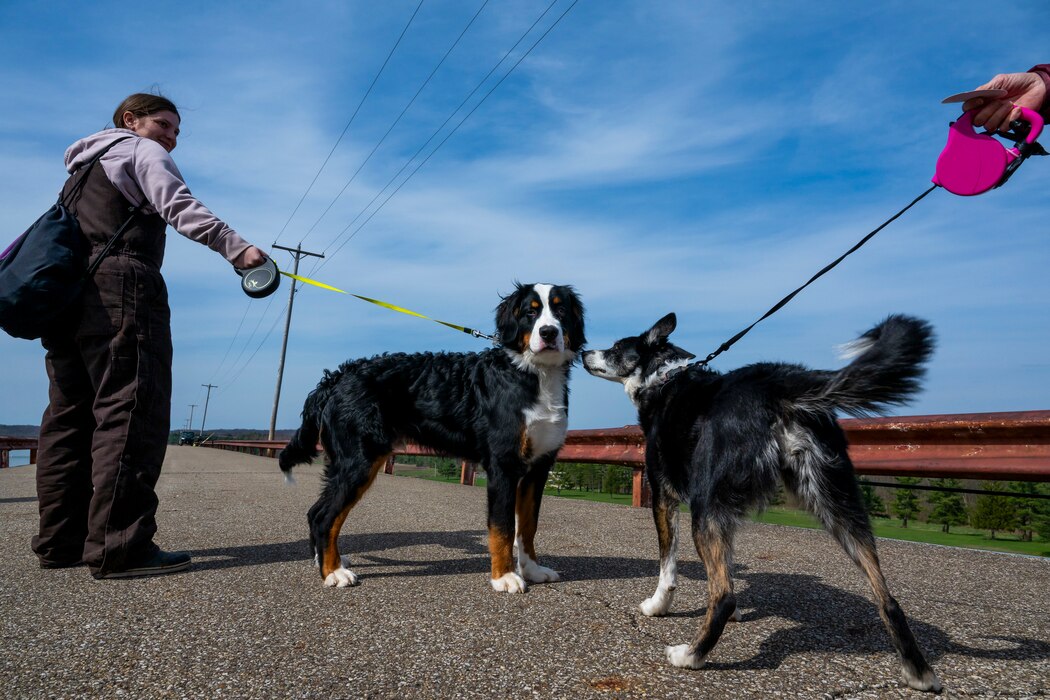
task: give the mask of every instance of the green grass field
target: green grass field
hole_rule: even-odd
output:
[[[949,533],[942,533],[940,526],[910,520],[907,528],[902,527],[899,520],[879,518],[872,518],[872,525],[876,536],[883,538],[967,548],[1037,556],[1050,557],[1050,542],[1037,538],[1031,542],[1024,542],[1012,533],[996,533],[996,539],[991,539],[989,532],[961,526],[952,528]],[[820,529],[819,523],[807,513],[786,507],[777,506],[752,515],[752,519],[756,522],[803,528]],[[547,488],[544,496],[576,499],[630,506],[632,501],[631,494],[610,494],[598,492]],[[434,468],[397,465],[394,474],[458,484],[459,477],[440,477]],[[484,477],[477,477],[475,486],[484,487],[486,482]]]
[[[989,532],[962,526],[953,527],[949,533],[942,533],[940,526],[912,520],[905,529],[898,519],[872,518],[871,522],[876,536],[883,538],[984,550],[1050,557],[1050,542],[1037,538],[1031,542],[1024,542],[1012,533],[996,533],[996,539],[991,539]],[[819,523],[807,513],[784,507],[771,507],[763,513],[752,515],[754,521],[795,527],[820,528]]]

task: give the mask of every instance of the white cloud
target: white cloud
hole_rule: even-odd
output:
[[[951,112],[936,101],[999,72],[1046,60],[1025,48],[1045,45],[1028,3],[1008,2],[991,15],[975,1],[944,8],[895,2],[864,8],[824,6],[581,3],[404,188],[337,255],[332,241],[538,14],[541,4],[516,2],[487,9],[397,129],[313,233],[306,234],[474,11],[428,4],[280,243],[329,250],[317,278],[446,320],[490,329],[493,308],[515,279],[572,282],[591,311],[588,334],[596,344],[640,331],[668,309],[680,313],[679,343],[701,355],[713,349],[926,187]],[[225,6],[165,9],[165,33],[140,31],[151,19],[102,2],[73,11],[15,2],[23,23],[2,23],[0,47],[0,222],[13,238],[47,206],[62,182],[61,153],[72,140],[104,125],[122,94],[157,83],[184,107],[185,135],[175,155],[193,190],[219,215],[264,248],[272,242],[333,144],[416,2],[378,6],[273,4],[249,12]],[[1041,350],[1048,346],[1045,164],[1033,159],[1005,189],[966,201],[936,192],[751,334],[716,364],[724,369],[762,358],[837,365],[831,349],[894,310],[923,314],[936,324],[942,342],[917,412],[1042,409],[1050,372]],[[172,292],[176,355],[175,421],[208,381],[223,384],[209,410],[209,425],[267,424],[286,287],[272,305],[245,301],[226,262],[172,233],[165,270]],[[478,340],[318,289],[297,298],[280,425],[294,425],[304,395],[327,365],[384,350],[477,349]],[[4,365],[0,404],[0,422],[36,422],[47,398],[40,347],[0,337]],[[577,372],[573,387],[573,427],[615,426],[634,420],[616,388]],[[1013,39],[973,52],[973,36],[1010,35]],[[242,316],[245,322],[223,370],[217,367]],[[37,38],[56,30],[65,54]],[[127,42],[120,52],[110,45],[114,34]],[[129,52],[152,60],[128,62]]]

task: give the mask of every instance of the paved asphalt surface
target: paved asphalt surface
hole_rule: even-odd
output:
[[[175,698],[927,698],[901,685],[899,667],[862,576],[823,532],[766,525],[746,525],[738,538],[735,579],[744,621],[730,626],[703,670],[674,669],[664,661],[663,647],[689,640],[703,616],[706,592],[703,568],[682,540],[680,588],[670,616],[654,620],[640,615],[636,606],[656,587],[656,539],[648,510],[551,498],[545,499],[537,543],[541,562],[562,572],[562,582],[532,586],[525,595],[495,593],[489,586],[483,489],[382,475],[347,521],[341,543],[362,583],[351,589],[325,589],[308,555],[304,514],[318,492],[320,467],[299,467],[297,487],[284,486],[274,460],[193,447],[172,447],[160,483],[159,544],[191,552],[195,566],[186,573],[136,580],[94,581],[85,569],[40,570],[28,544],[37,523],[32,466],[0,471],[0,636],[0,696],[14,698],[76,697]],[[880,552],[888,581],[950,697],[1044,697],[1050,694],[1050,560],[880,540]]]

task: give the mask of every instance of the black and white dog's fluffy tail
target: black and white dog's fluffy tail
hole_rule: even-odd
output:
[[[851,415],[866,415],[879,412],[892,405],[905,404],[920,388],[920,382],[925,372],[925,364],[932,354],[934,347],[933,329],[926,321],[902,315],[892,315],[844,347],[847,356],[854,360],[841,370],[824,373],[828,381],[807,391],[797,399],[798,407],[826,411],[840,410]]]
[[[327,403],[332,389],[338,381],[342,373],[325,370],[322,379],[305,400],[302,415],[302,424],[279,455],[279,465],[287,481],[292,481],[291,470],[295,465],[311,462],[318,454],[317,446],[320,435],[320,426],[321,414]]]

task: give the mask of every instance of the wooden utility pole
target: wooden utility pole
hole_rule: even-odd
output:
[[[268,437],[269,440],[274,440],[279,403],[283,377],[283,373],[294,300],[294,296],[296,292],[296,282],[293,278],[291,284],[281,351],[279,362],[276,386]],[[299,264],[300,259],[305,256],[324,258],[323,253],[315,253],[301,250],[301,241],[295,249],[281,246],[275,243],[272,247],[292,253],[294,259],[293,274],[298,274]]]
[[[210,400],[210,393],[212,388],[218,388],[217,385],[213,385],[209,384],[200,385],[207,388],[207,392],[202,419],[202,424],[199,436],[203,436],[204,429],[205,425],[208,404]]]

